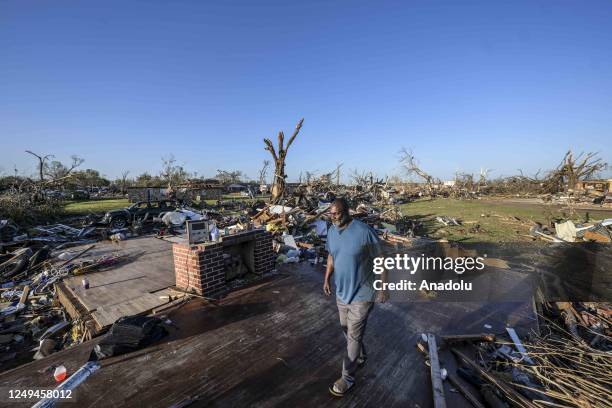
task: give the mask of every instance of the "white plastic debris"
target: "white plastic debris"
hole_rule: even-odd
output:
[[[187,217],[187,219],[194,221],[206,219],[203,215],[190,210],[184,209],[180,209],[175,212],[179,212],[183,214]]]
[[[69,260],[72,256],[72,254],[68,252],[62,252],[62,253],[58,255],[58,258],[61,260],[65,260],[63,261]]]
[[[574,242],[577,234],[576,226],[574,224],[571,220],[569,220],[563,223],[555,223],[556,236],[561,239],[568,242]]]
[[[288,212],[292,210],[292,207],[288,207],[280,205],[273,205],[269,207],[268,210],[271,214],[281,214],[284,212]]]
[[[163,215],[162,220],[166,225],[171,226],[182,226],[185,222],[187,219],[187,215],[184,214],[180,212],[172,211],[174,212],[168,212]]]
[[[294,235],[283,235],[283,238],[284,244],[292,248],[297,249],[298,249],[296,242],[293,236]]]

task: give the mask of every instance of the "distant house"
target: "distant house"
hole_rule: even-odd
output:
[[[192,201],[216,200],[220,200],[226,190],[219,180],[215,179],[194,179],[180,186],[179,190],[177,193],[177,198],[181,199],[180,195],[181,189],[185,197]]]
[[[166,198],[165,188],[160,186],[156,186],[154,187],[127,187],[127,193],[129,201],[133,203],[133,202],[146,201],[158,200]]]
[[[248,188],[244,185],[240,184],[231,184],[227,186],[226,187],[227,191],[230,192],[237,192],[246,191],[247,189]]]
[[[223,185],[208,185],[196,190],[193,190],[196,194],[192,200],[198,201],[211,200],[217,200],[221,199],[225,191]]]
[[[600,179],[598,180],[586,180],[578,181],[575,186],[575,191],[594,192],[601,192],[599,193],[608,192],[612,192],[612,179]]]
[[[297,190],[297,189],[302,183],[291,182],[287,182],[285,185],[285,190],[286,194],[293,194],[293,192]]]
[[[193,201],[216,200],[221,199],[225,191],[224,186],[215,179],[207,179],[205,180],[191,180],[184,184],[176,187],[174,191],[176,200]],[[130,202],[147,201],[170,198],[170,192],[167,187],[157,186],[152,187],[128,187],[127,192]]]

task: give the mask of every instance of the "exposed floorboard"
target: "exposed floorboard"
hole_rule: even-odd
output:
[[[339,376],[345,343],[339,326],[334,298],[322,295],[322,266],[285,265],[276,279],[232,294],[217,306],[196,299],[168,314],[180,329],[170,328],[170,335],[154,346],[133,353],[104,360],[103,367],[77,389],[78,407],[134,406],[167,407],[196,395],[199,401],[189,406],[224,407],[324,406],[341,407],[383,406],[388,407],[431,407],[432,402],[429,372],[415,346],[418,333],[454,334],[481,333],[485,323],[493,325],[493,332],[502,334],[507,323],[520,330],[530,327],[530,305],[522,303],[389,303],[376,305],[369,320],[365,337],[369,358],[367,364],[357,374],[357,387],[340,401],[329,395],[327,388]],[[52,375],[38,372],[52,364],[64,363],[71,374],[85,362],[96,340],[0,374],[0,388],[54,387]],[[445,385],[448,407],[470,407],[464,399]],[[445,353],[440,356],[442,366],[452,365]],[[67,408],[75,404],[63,403]]]
[[[175,284],[175,279],[172,252],[172,244],[166,241],[150,237],[139,237],[117,243],[107,242],[98,242],[96,247],[87,253],[86,258],[95,258],[115,253],[127,257],[118,264],[106,269],[64,279],[64,285],[85,310],[93,316],[101,329],[108,327],[118,318],[122,316],[142,313],[167,302],[158,297],[164,293],[157,292]],[[87,277],[90,287],[86,291],[82,286],[82,277]],[[70,250],[75,253],[83,249],[79,247]]]

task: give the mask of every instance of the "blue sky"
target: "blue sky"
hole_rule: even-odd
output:
[[[85,158],[84,167],[97,169],[112,178],[124,171],[158,173],[162,157],[172,154],[190,171],[213,177],[217,169],[239,169],[254,178],[267,154],[261,140],[283,130],[289,135],[300,117],[305,117],[304,128],[288,154],[287,171],[290,179],[296,179],[302,170],[325,172],[344,162],[344,169],[368,169],[382,175],[402,174],[397,160],[400,147],[411,148],[427,171],[446,179],[457,171],[478,172],[481,167],[493,169],[492,176],[515,174],[518,168],[531,172],[556,166],[566,150],[599,151],[605,160],[612,163],[612,1],[403,1],[399,2],[321,1],[213,1],[39,1],[15,0],[0,3],[0,169],[9,174],[15,165],[22,173],[33,173],[36,164],[24,149],[53,155],[66,162],[73,153]]]

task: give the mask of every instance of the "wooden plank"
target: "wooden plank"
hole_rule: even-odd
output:
[[[479,408],[486,408],[479,401],[471,392],[469,389],[459,382],[459,381],[454,375],[449,373],[447,377],[449,381],[474,407]],[[419,341],[417,344],[417,349],[422,353],[423,353],[426,359],[429,359],[429,355],[422,342]]]
[[[56,294],[60,303],[66,310],[69,315],[74,319],[82,318],[87,312],[86,308],[82,305],[79,301],[70,291],[63,282],[59,282],[54,284]]]
[[[65,286],[70,289],[73,295],[91,312],[100,308],[127,301],[141,296],[145,294],[166,288],[175,284],[175,279],[172,252],[172,244],[153,238],[147,237],[127,240],[118,244],[100,243],[90,252],[91,256],[98,257],[119,252],[127,257],[125,261],[106,270],[93,272],[86,275],[90,283],[90,288],[86,290],[81,287],[81,276],[64,279]]]
[[[19,302],[20,305],[24,305],[28,298],[30,287],[29,285],[25,285]]]
[[[440,371],[440,364],[438,356],[435,335],[428,333],[427,336],[430,361],[430,372],[431,376],[434,406],[436,408],[446,408],[446,402],[444,392],[443,382]]]
[[[459,382],[459,381],[454,375],[449,373],[447,378],[452,385],[476,408],[486,408],[478,399],[477,397],[473,395],[469,389]]]
[[[474,341],[483,342],[495,342],[495,335],[493,334],[482,333],[480,334],[454,335],[444,335],[440,337],[446,342],[452,343],[453,342],[461,342],[465,341],[476,342]]]
[[[159,294],[147,293],[138,297],[116,304],[108,306],[103,306],[92,312],[92,315],[103,330],[107,326],[111,325],[118,319],[124,316],[128,316],[137,315],[150,312],[153,309],[169,302],[159,298]]]

